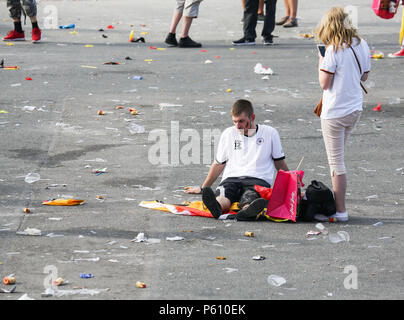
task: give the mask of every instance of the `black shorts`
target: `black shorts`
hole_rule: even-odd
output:
[[[246,204],[251,202],[256,199],[261,197],[255,189],[253,185],[258,185],[269,188],[272,186],[264,180],[252,177],[230,177],[221,182],[216,189],[215,194],[217,196],[223,196],[230,200],[231,203],[238,202],[240,208]]]

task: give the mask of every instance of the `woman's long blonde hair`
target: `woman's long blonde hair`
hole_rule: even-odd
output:
[[[358,34],[357,29],[353,26],[348,14],[344,10],[342,7],[333,7],[324,15],[318,27],[314,31],[315,36],[317,41],[324,43],[326,46],[333,45],[334,51],[337,51],[339,48],[344,49],[344,42],[349,47],[352,43],[353,38],[357,38],[359,44],[361,40]]]

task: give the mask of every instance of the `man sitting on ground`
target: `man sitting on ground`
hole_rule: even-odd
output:
[[[202,201],[216,220],[230,209],[232,203],[238,202],[241,209],[234,217],[238,220],[255,220],[257,216],[267,205],[267,201],[260,197],[253,185],[257,185],[270,188],[274,179],[275,169],[289,171],[282,148],[278,131],[271,126],[255,124],[255,116],[252,104],[247,100],[240,99],[235,102],[232,108],[232,118],[234,126],[227,128],[222,134],[219,141],[216,157],[202,186],[188,189],[187,193],[202,193]],[[214,193],[211,187],[223,171],[221,182]]]

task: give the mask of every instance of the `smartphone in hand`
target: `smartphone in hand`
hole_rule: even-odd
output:
[[[318,44],[317,47],[322,57],[326,56],[325,55],[325,51],[326,51],[325,45],[321,44]]]

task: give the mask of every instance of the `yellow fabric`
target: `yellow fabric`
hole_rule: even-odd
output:
[[[403,46],[404,46],[403,40],[404,36],[404,8],[403,10],[402,20],[401,24],[400,37],[400,45]]]
[[[169,206],[173,206],[171,205],[163,204],[155,200],[153,201],[142,201],[141,204],[142,206],[147,207],[151,209],[169,212],[171,212],[168,207]],[[202,211],[209,212],[210,212],[203,203],[202,201],[195,201],[191,202],[187,201],[182,204],[182,205],[197,209]],[[278,219],[271,217],[266,214],[267,211],[266,207],[259,215],[259,216],[263,216],[269,220],[275,222],[281,222],[290,221],[287,219]],[[234,211],[238,211],[239,209],[238,202],[234,202],[231,207],[230,210]]]

